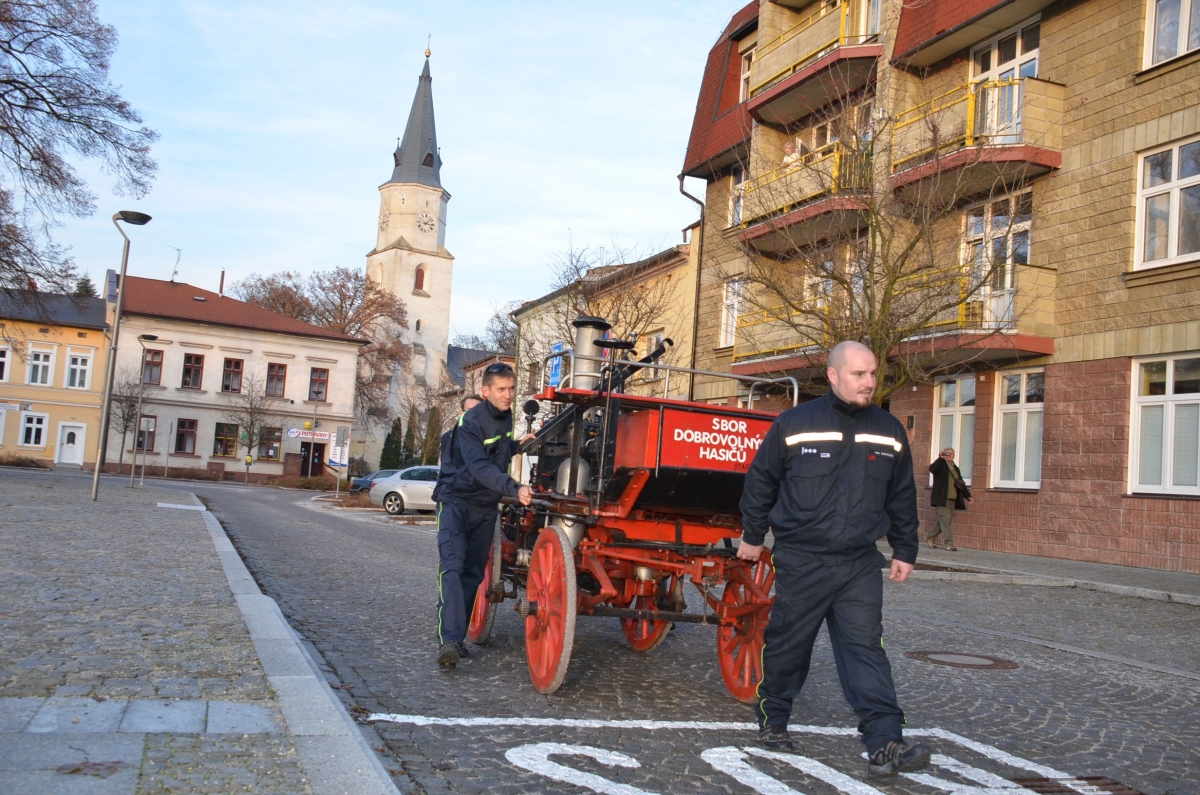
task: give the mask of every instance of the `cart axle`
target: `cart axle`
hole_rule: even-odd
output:
[[[589,615],[596,616],[615,617],[625,619],[660,621],[703,624],[720,624],[715,615],[639,609],[619,608],[601,605],[592,608]]]

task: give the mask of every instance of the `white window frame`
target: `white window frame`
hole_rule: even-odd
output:
[[[93,356],[89,353],[76,353],[68,350],[67,355],[67,368],[64,385],[67,389],[81,390],[85,391],[91,389],[92,368]],[[80,386],[72,386],[71,383],[73,373],[82,369],[84,376],[84,385]],[[77,359],[82,362],[82,367],[76,367],[71,360]]]
[[[1045,384],[1043,380],[1043,398],[1041,403],[1025,403],[1028,375],[1046,375],[1043,368],[1031,368],[1016,370],[1003,370],[995,372],[995,380],[991,472],[991,484],[993,488],[1031,490],[1040,490],[1044,455]],[[1034,414],[1041,415],[1042,430],[1039,445],[1038,480],[1025,479],[1025,448],[1029,417]],[[1013,480],[1003,480],[1002,475],[1003,445],[1003,427],[1004,415],[1016,413],[1017,417],[1015,460],[1017,477]],[[1008,376],[1021,376],[1021,402],[1017,404],[1004,403],[1005,381]]]
[[[930,461],[935,461],[943,448],[952,447],[955,451],[955,462],[963,476],[963,480],[968,486],[972,485],[972,476],[975,442],[975,420],[979,389],[978,375],[971,373],[945,379],[935,384],[933,392],[933,426],[931,434],[931,450]],[[963,457],[961,431],[965,417],[971,417],[969,421],[972,430],[971,461]],[[951,407],[941,407],[941,397],[943,386],[948,383],[955,383],[955,405]],[[971,405],[962,406],[962,381],[973,381],[975,385],[975,396]],[[942,436],[942,421],[944,417],[952,417],[952,438],[948,444]]]
[[[52,387],[55,385],[56,348],[39,348],[31,345],[29,349],[29,356],[26,366],[26,385]],[[44,383],[32,380],[33,368],[36,364],[47,368],[48,380]],[[34,355],[48,354],[49,358],[48,362],[34,362]]]
[[[0,383],[8,383],[13,361],[11,344],[6,341],[0,341],[0,372]]]
[[[1174,52],[1159,59],[1155,59],[1157,24],[1156,14],[1158,3],[1154,0],[1147,0],[1143,66],[1147,68],[1168,62],[1174,59],[1200,49],[1200,38],[1196,42],[1196,46],[1189,46],[1189,28],[1194,24],[1200,26],[1200,20],[1191,20],[1192,12],[1200,13],[1200,7],[1194,7],[1190,0],[1178,0],[1178,10],[1177,33]]]
[[[1036,77],[1040,64],[1040,30],[1039,34],[1039,46],[1028,51],[1023,50],[1024,43],[1021,33],[1033,25],[1040,25],[1041,15],[1037,14],[993,36],[971,48],[970,59],[971,81],[976,82],[983,80],[996,79],[1009,70],[1013,71],[1014,76],[1022,76],[1022,71],[1033,72],[1032,77]],[[1014,59],[1002,65],[997,62],[997,49],[1000,41],[1014,34],[1017,36],[1018,51]],[[991,53],[989,69],[982,71],[978,70],[977,54],[986,49]],[[1032,70],[1028,67],[1030,63],[1034,64]]]
[[[745,170],[740,166],[735,165],[730,171],[730,186],[728,218],[730,228],[740,226],[742,222],[744,211],[744,198],[746,181]]]
[[[1200,136],[1192,136],[1139,154],[1136,175],[1137,195],[1135,249],[1135,269],[1147,269],[1200,260],[1200,251],[1178,255],[1181,194],[1182,190],[1200,186],[1200,173],[1183,179],[1176,178],[1152,187],[1145,187],[1146,179],[1145,171],[1147,158],[1172,150],[1171,174],[1174,178],[1179,172],[1180,161],[1179,150],[1193,144],[1200,144]],[[1167,257],[1146,261],[1145,256],[1147,221],[1146,200],[1170,194],[1167,227]]]
[[[984,274],[989,277],[968,301],[968,305],[977,302],[981,307],[981,319],[986,328],[1009,327],[1015,320],[1015,297],[1020,267],[1029,265],[1032,258],[1032,189],[1026,189],[995,197],[965,208],[962,213],[962,238],[961,261],[969,267],[972,286],[982,281]],[[995,219],[995,206],[1002,202],[1008,204],[1008,225],[997,226]],[[1026,220],[1019,222],[1017,212],[1019,201],[1028,198],[1030,211]],[[972,229],[971,218],[977,212],[982,210],[981,227],[978,231]],[[1018,249],[1014,244],[1019,236],[1023,236],[1025,243],[1023,260],[1018,257]],[[995,262],[997,255],[1003,258],[1003,262]],[[997,243],[1003,250],[997,253]]]
[[[725,279],[722,283],[722,290],[721,319],[719,347],[723,348],[734,346],[736,339],[736,331],[738,319],[742,313],[744,305],[744,293],[745,279],[739,275]]]
[[[45,413],[33,412],[21,412],[21,419],[18,438],[18,447],[30,449],[45,449],[48,437],[50,415]],[[25,444],[25,433],[28,420],[34,418],[42,418],[41,433],[41,444]]]
[[[1128,482],[1129,493],[1180,495],[1200,495],[1200,486],[1176,486],[1172,484],[1175,466],[1175,432],[1178,406],[1186,404],[1191,405],[1200,404],[1200,393],[1172,395],[1175,379],[1174,361],[1200,358],[1200,351],[1166,356],[1145,357],[1133,360],[1133,376],[1132,380]],[[1162,436],[1160,469],[1162,485],[1144,485],[1139,482],[1141,472],[1143,408],[1162,405]],[[1152,362],[1166,362],[1166,386],[1163,395],[1140,395],[1141,367]]]
[[[746,50],[740,53],[741,59],[740,63],[741,69],[739,88],[739,103],[747,101],[750,97],[751,76],[754,54],[756,47],[753,45]]]

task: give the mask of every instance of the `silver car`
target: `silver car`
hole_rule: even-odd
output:
[[[382,506],[390,515],[399,515],[410,509],[421,511],[433,511],[436,507],[431,495],[438,477],[439,469],[435,466],[415,466],[400,471],[388,477],[379,479],[372,482],[369,495],[371,505]]]

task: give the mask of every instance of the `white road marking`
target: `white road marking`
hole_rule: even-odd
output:
[[[756,748],[744,748],[746,752],[752,755],[785,763],[812,777],[827,783],[846,795],[882,795],[880,791],[824,764],[815,760],[802,756],[777,752]]]
[[[373,713],[368,718],[368,722],[385,722],[418,726],[567,728],[588,729],[612,729],[730,731],[757,731],[758,725],[748,722],[630,720],[572,719],[521,717],[498,717],[450,718],[403,714]],[[1055,780],[1083,795],[1098,795],[1095,787],[1059,770],[1012,755],[1000,749],[939,728],[909,729],[904,732],[908,737],[929,737],[949,741],[1000,764]],[[1014,789],[1011,782],[943,755],[935,755],[935,764],[984,785],[985,789],[961,784],[950,784],[928,775],[930,782],[921,782],[949,792],[1006,795]],[[764,758],[779,759],[836,787],[853,784],[864,787],[861,783],[821,763],[798,756],[748,748],[745,752]],[[792,733],[840,737],[858,736],[854,728],[790,724],[788,728]],[[722,749],[713,759],[732,768],[738,760],[735,749]],[[843,792],[874,795],[879,791],[872,789],[848,790],[843,788]],[[755,780],[766,787],[768,777],[756,772]],[[750,775],[739,767],[749,785]],[[779,795],[788,795],[782,790],[771,790]],[[539,747],[557,744],[535,744]],[[587,746],[562,746],[574,748]]]
[[[540,727],[595,729],[692,730],[739,731],[758,731],[757,724],[750,722],[675,721],[638,720],[564,719],[523,717],[501,718],[445,718],[414,715],[374,713],[366,720],[373,721],[428,726],[484,727],[491,726]],[[789,725],[790,731],[831,736],[856,736],[858,731],[852,728],[797,725]]]
[[[199,506],[179,504],[175,504],[159,502],[156,507],[185,510],[191,510],[203,512],[207,511],[207,508],[203,506]]]
[[[931,764],[949,770],[965,778],[993,789],[1008,790],[1019,790],[1023,789],[1020,785],[986,771],[979,769],[948,756],[941,754],[933,754],[931,758]]]
[[[731,777],[739,783],[752,789],[761,795],[804,795],[772,777],[754,768],[747,763],[748,755],[736,747],[719,747],[705,750],[700,757],[718,771]]]
[[[549,760],[550,754],[586,756],[602,764],[630,769],[641,768],[640,763],[635,759],[622,753],[588,746],[548,742],[520,746],[506,751],[505,758],[516,766],[557,781],[587,788],[604,795],[656,795],[651,792],[628,785],[614,782],[591,773],[577,770]]]

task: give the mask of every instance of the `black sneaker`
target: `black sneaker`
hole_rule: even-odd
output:
[[[466,645],[463,641],[455,642],[459,658],[465,660],[469,658],[470,654]]]
[[[795,751],[795,746],[790,736],[786,726],[767,725],[759,729],[759,742],[764,748],[772,750],[778,750]]]
[[[457,644],[451,642],[442,644],[437,659],[439,665],[443,667],[455,667],[459,661],[460,655]]]
[[[931,752],[930,748],[920,743],[910,745],[903,741],[890,741],[885,747],[877,751],[869,757],[868,778],[890,776],[903,772],[913,772],[926,768],[930,762]]]

